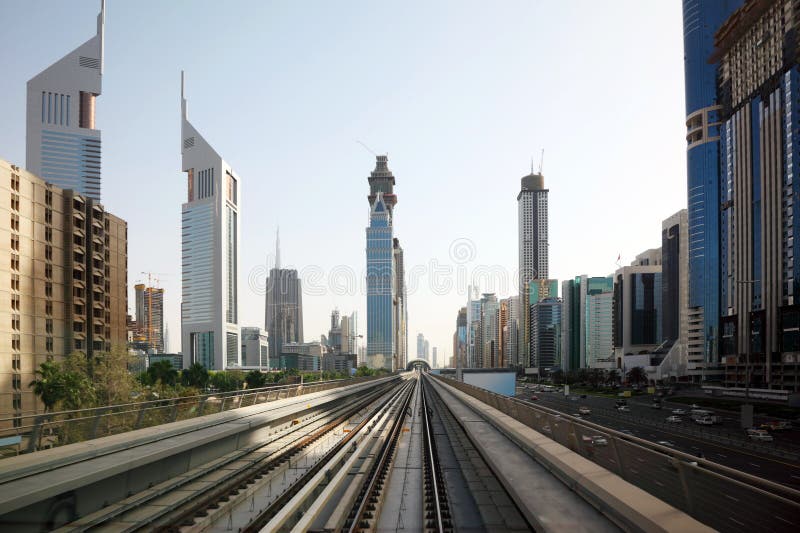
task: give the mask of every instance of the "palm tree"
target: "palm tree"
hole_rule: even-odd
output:
[[[56,404],[65,397],[65,386],[62,372],[60,366],[52,361],[42,362],[39,369],[35,371],[37,378],[32,381],[29,385],[33,390],[34,394],[38,396],[45,405],[45,412],[51,411]]]
[[[607,377],[607,381],[611,383],[612,385],[616,385],[619,380],[619,374],[618,370],[614,369],[612,369],[608,371]]]
[[[160,381],[163,386],[174,386],[177,382],[178,376],[178,372],[172,365],[170,361],[166,360],[160,360],[162,361],[157,361],[149,366],[147,373],[154,384]]]
[[[182,371],[181,378],[183,385],[195,387],[203,390],[207,385],[209,381],[209,375],[208,371],[201,363],[195,362],[189,368]]]

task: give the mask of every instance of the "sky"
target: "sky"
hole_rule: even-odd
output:
[[[562,280],[581,274],[607,275],[645,249],[661,246],[661,221],[686,206],[685,126],[681,2],[628,0],[500,1],[215,1],[107,0],[103,92],[97,101],[97,127],[103,131],[102,200],[107,210],[128,221],[129,308],[134,313],[133,285],[153,273],[165,291],[169,350],[180,350],[180,213],[186,194],[180,149],[180,71],[185,69],[190,121],[241,177],[240,325],[263,327],[265,272],[274,263],[275,233],[280,225],[282,266],[297,268],[304,280],[304,323],[306,342],[328,333],[331,310],[359,314],[359,333],[366,336],[365,229],[368,223],[368,177],[375,165],[374,153],[387,154],[396,182],[395,233],[404,249],[408,288],[409,358],[416,356],[416,337],[421,331],[443,358],[451,356],[457,312],[465,304],[469,283],[504,298],[515,293],[518,258],[517,203],[521,177],[542,165],[550,203],[550,277]],[[93,35],[100,1],[1,1],[0,63],[4,70],[0,90],[0,158],[25,166],[25,82]]]

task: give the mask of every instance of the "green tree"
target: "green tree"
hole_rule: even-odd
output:
[[[640,366],[638,367],[633,367],[627,372],[626,377],[629,383],[639,384],[643,382],[647,382],[647,376],[644,368]]]
[[[361,377],[370,376],[374,375],[374,371],[363,364],[362,366],[358,367],[355,374],[356,377]]]
[[[181,375],[181,382],[184,386],[193,387],[200,389],[205,389],[209,382],[209,372],[201,363],[195,362],[187,369],[183,369]]]
[[[130,402],[131,396],[136,388],[135,378],[128,369],[134,360],[125,347],[114,347],[110,352],[104,353],[95,358],[91,380],[94,385],[99,405],[112,405]]]
[[[29,386],[33,389],[34,394],[39,397],[45,406],[45,412],[52,411],[55,405],[64,398],[64,386],[63,373],[59,364],[48,361],[40,364],[40,368],[35,371],[36,379],[30,382]]]
[[[171,362],[167,360],[161,360],[151,364],[147,370],[150,382],[150,384],[155,385],[160,382],[163,386],[168,386],[173,387],[177,384],[178,376],[178,371],[173,367]]]
[[[619,374],[618,370],[614,369],[612,369],[608,371],[607,376],[607,381],[613,385],[617,384],[619,380]]]
[[[252,370],[245,375],[245,380],[248,388],[259,388],[265,386],[267,378],[265,374],[258,370]]]
[[[557,384],[561,384],[563,383],[565,378],[565,374],[563,370],[559,368],[552,373],[552,383]]]

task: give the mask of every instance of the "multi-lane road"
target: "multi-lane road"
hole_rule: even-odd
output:
[[[795,488],[800,488],[800,466],[794,461],[768,452],[770,445],[797,449],[800,444],[800,433],[797,429],[774,433],[775,443],[764,442],[756,449],[752,449],[743,430],[738,428],[738,421],[728,416],[722,425],[701,426],[692,421],[688,415],[678,415],[683,422],[673,424],[667,423],[666,418],[672,415],[672,409],[690,410],[690,406],[664,401],[661,409],[653,409],[649,403],[641,403],[634,399],[628,401],[629,412],[616,411],[614,399],[588,395],[585,399],[574,395],[569,397],[553,392],[535,392],[525,389],[517,389],[519,398],[571,415],[577,415],[580,407],[588,407],[592,413],[583,417],[588,421],[619,431],[626,431],[637,437],[654,442],[664,442],[678,450],[695,455],[701,455],[708,460]],[[539,400],[530,400],[535,395]]]

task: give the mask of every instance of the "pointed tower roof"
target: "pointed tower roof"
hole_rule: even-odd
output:
[[[377,194],[382,193],[385,205],[389,212],[393,212],[393,208],[397,201],[397,197],[394,193],[393,188],[395,184],[395,178],[388,167],[388,155],[376,155],[376,165],[368,179],[370,187],[370,193],[368,196],[368,200],[371,207],[374,205]]]

